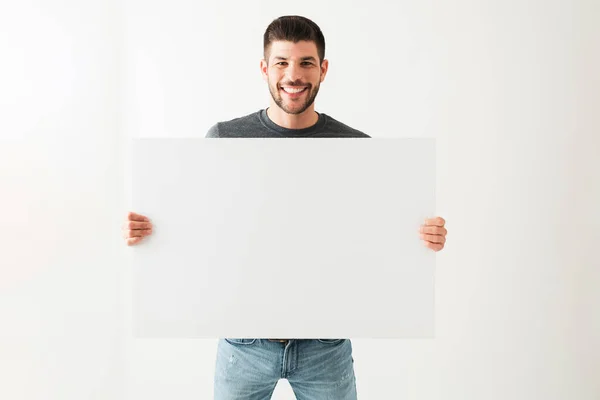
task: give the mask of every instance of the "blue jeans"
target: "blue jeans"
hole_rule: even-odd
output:
[[[228,338],[219,340],[214,381],[214,400],[269,400],[279,379],[287,379],[295,394],[297,400],[356,400],[357,398],[351,343],[349,339],[291,339],[286,343],[278,342],[265,339],[234,339]]]

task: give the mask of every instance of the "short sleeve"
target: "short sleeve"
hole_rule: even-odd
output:
[[[208,131],[205,137],[208,138],[216,138],[220,137],[218,129],[218,123],[216,124],[214,124]]]

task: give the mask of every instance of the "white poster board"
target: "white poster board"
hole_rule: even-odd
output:
[[[422,244],[418,230],[424,219],[435,216],[435,139],[364,138],[360,139],[262,139],[256,138],[214,139],[196,138],[174,139],[134,139],[132,159],[132,211],[148,216],[154,224],[154,233],[132,248],[134,273],[133,302],[134,335],[138,337],[253,338],[387,338],[432,337],[434,333],[434,288],[435,252]]]

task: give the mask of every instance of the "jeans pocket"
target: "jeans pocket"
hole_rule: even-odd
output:
[[[317,339],[320,343],[329,344],[337,344],[345,340],[346,339]]]
[[[224,338],[226,342],[236,345],[250,345],[254,343],[255,343],[256,339],[236,338]]]

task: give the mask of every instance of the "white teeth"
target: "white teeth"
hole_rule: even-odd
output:
[[[305,88],[294,89],[285,87],[282,89],[288,93],[298,93],[304,90]]]

